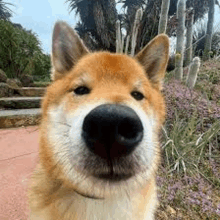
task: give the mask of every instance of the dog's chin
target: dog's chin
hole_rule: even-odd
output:
[[[88,190],[89,188],[88,187],[84,188],[82,185],[78,185],[78,188],[74,190],[76,194],[77,194],[83,198],[88,199],[99,200],[103,200],[109,198],[114,198],[115,196],[119,196],[119,197],[128,191],[132,186],[130,180],[132,180],[134,176],[133,174],[129,173],[100,173],[98,174],[94,174],[90,176],[87,180],[89,185],[92,186],[93,190]]]
[[[93,195],[88,193],[84,193],[77,190],[75,190],[75,193],[81,196],[82,197],[89,199],[100,200],[106,199],[104,197],[98,196]]]
[[[108,192],[106,195],[106,190],[109,190],[108,186],[109,187],[111,188],[111,185],[117,186],[121,188],[120,186],[127,181],[134,175],[130,174],[122,174],[107,173],[103,173],[99,174],[93,174],[93,181],[94,179],[97,184],[97,181],[101,181],[103,190],[103,193],[96,193],[95,187],[93,193],[91,192],[84,192],[79,190],[75,190],[76,193],[81,196],[88,199],[102,200],[108,197],[109,197]],[[114,196],[114,194],[111,190],[111,192]],[[96,185],[95,183],[94,187]],[[100,191],[100,188],[99,189]]]

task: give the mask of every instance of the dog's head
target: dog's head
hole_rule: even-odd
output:
[[[143,185],[153,175],[157,165],[159,149],[158,142],[158,133],[165,116],[165,108],[163,98],[160,92],[162,82],[166,68],[168,59],[169,42],[167,35],[159,35],[154,39],[140,52],[133,58],[126,55],[103,52],[90,53],[73,29],[63,22],[57,22],[54,28],[52,44],[52,61],[53,67],[52,76],[54,81],[48,89],[43,104],[43,115],[41,127],[40,155],[41,161],[49,173],[72,187],[79,193],[95,197],[101,198],[119,191],[134,189]]]

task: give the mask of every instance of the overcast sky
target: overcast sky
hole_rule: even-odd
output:
[[[72,26],[76,25],[78,17],[77,19],[74,12],[69,13],[68,6],[70,5],[66,3],[65,4],[66,0],[35,0],[37,1],[31,0],[5,0],[5,2],[12,3],[16,6],[15,7],[9,6],[15,12],[11,18],[12,22],[19,23],[26,29],[30,29],[37,34],[42,44],[42,47],[45,53],[51,53],[51,38],[53,26],[55,22],[59,19],[65,20]],[[215,25],[220,24],[220,11],[218,7],[216,7],[215,14]],[[220,29],[220,25],[219,26]]]

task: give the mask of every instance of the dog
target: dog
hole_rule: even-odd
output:
[[[158,134],[165,119],[165,105],[161,90],[169,55],[169,38],[164,34],[159,35],[152,40],[134,57],[123,54],[112,53],[104,51],[90,52],[74,30],[65,21],[57,21],[54,27],[52,39],[52,77],[53,81],[47,90],[42,103],[42,119],[39,128],[39,163],[33,175],[29,192],[30,220],[107,220],[111,219],[126,220],[152,220],[157,206],[157,197],[155,177],[160,158],[160,150],[158,140]]]

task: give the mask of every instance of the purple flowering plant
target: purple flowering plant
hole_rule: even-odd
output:
[[[167,118],[161,134],[162,162],[157,177],[159,208],[156,215],[156,219],[216,219],[220,219],[220,61],[218,65],[203,64],[196,85],[194,89],[189,89],[182,83],[171,78],[165,80],[163,91],[167,107]]]

